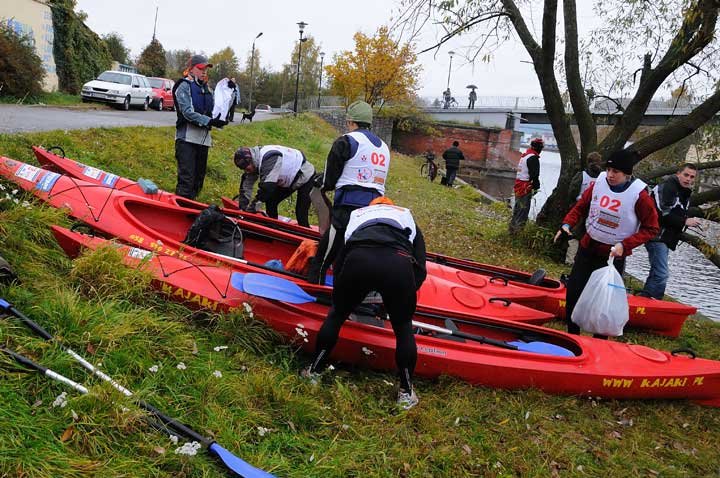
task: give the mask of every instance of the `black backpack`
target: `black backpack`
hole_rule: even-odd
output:
[[[242,232],[239,226],[223,214],[216,205],[211,205],[200,213],[191,226],[183,242],[188,245],[201,249],[235,258],[243,258]]]

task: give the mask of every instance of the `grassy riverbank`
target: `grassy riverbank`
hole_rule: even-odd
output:
[[[474,387],[450,378],[416,383],[421,405],[405,414],[394,411],[394,376],[341,366],[320,386],[311,386],[296,375],[309,358],[282,344],[279,336],[248,314],[225,316],[196,314],[149,291],[147,275],[121,267],[118,258],[104,251],[70,262],[49,233],[48,224],[71,224],[61,212],[40,205],[8,190],[0,191],[0,252],[14,265],[23,283],[0,289],[0,294],[57,336],[143,398],[194,427],[253,464],[282,477],[583,476],[714,476],[720,473],[716,450],[720,437],[720,411],[684,402],[609,401],[550,396],[537,391],[505,391]],[[141,413],[108,386],[90,378],[55,346],[39,341],[13,319],[1,319],[0,335],[2,342],[91,387],[88,397],[68,391],[66,407],[52,405],[65,386],[23,372],[5,357],[0,357],[0,422],[4,431],[0,443],[0,476],[53,477],[95,476],[174,477],[222,476],[222,468],[204,455],[189,457],[173,453],[179,445],[146,424]],[[505,231],[509,212],[501,206],[486,206],[471,188],[447,189],[419,177],[420,159],[394,155],[387,194],[399,204],[411,207],[428,240],[429,250],[530,270],[544,266],[553,277],[567,271],[542,253],[549,245],[549,232],[533,228],[513,238]],[[150,178],[167,191],[174,188],[173,128],[134,128],[0,135],[0,154],[35,164],[30,145],[61,145],[69,157],[132,178]],[[336,132],[311,115],[226,128],[214,134],[205,189],[199,199],[208,202],[235,195],[240,174],[229,159],[236,146],[276,143],[299,147],[320,169]],[[690,346],[701,356],[720,360],[720,327],[698,318],[688,321],[677,340],[630,332],[620,340],[666,349]],[[281,212],[290,215],[292,208],[285,203]]]

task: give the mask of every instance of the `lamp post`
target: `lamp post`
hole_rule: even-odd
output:
[[[318,109],[320,109],[321,105],[321,96],[322,78],[322,74],[323,62],[325,54],[324,52],[320,52],[319,55],[321,59],[320,68],[319,80],[318,93]]]
[[[299,77],[300,71],[301,53],[302,43],[308,39],[303,38],[304,29],[308,24],[302,21],[297,23],[299,28],[300,40],[298,46],[298,56],[296,76],[296,81],[294,103],[293,110],[295,115],[297,115],[298,92],[299,88]]]
[[[254,80],[254,58],[255,42],[259,37],[263,35],[263,32],[260,32],[254,39],[252,44],[251,63],[250,77],[249,96],[249,105],[248,103],[249,112],[252,113],[252,95]]]
[[[450,78],[451,72],[452,60],[455,53],[455,52],[451,50],[448,53],[450,57],[449,69],[448,72],[447,89],[449,89]]]

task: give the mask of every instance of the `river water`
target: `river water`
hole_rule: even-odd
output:
[[[670,278],[667,285],[666,294],[684,303],[697,307],[701,313],[716,321],[720,321],[720,270],[692,246],[683,243],[669,256]],[[557,183],[560,170],[560,153],[546,151],[541,154],[541,191],[534,197],[530,215],[534,218]],[[626,272],[644,282],[650,269],[645,248],[641,246],[635,249],[627,261]],[[708,242],[717,244],[720,233],[720,225],[709,221],[703,221],[703,234]]]

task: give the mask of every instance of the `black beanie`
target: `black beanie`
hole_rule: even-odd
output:
[[[614,151],[609,157],[606,162],[606,168],[613,168],[619,170],[628,175],[632,175],[634,165],[640,160],[639,155],[636,151],[625,149],[624,150]]]

